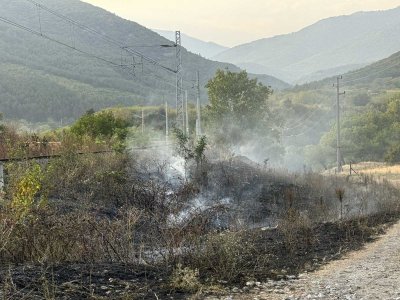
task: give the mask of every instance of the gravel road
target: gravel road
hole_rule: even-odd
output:
[[[350,253],[340,260],[334,261],[326,265],[316,272],[305,274],[301,274],[298,278],[277,282],[270,281],[265,283],[253,282],[248,282],[246,287],[232,289],[231,295],[222,297],[208,297],[207,300],[221,299],[228,300],[254,300],[269,299],[273,300],[328,299],[347,299],[351,300],[366,299],[400,300],[400,221],[391,227],[385,234],[372,243],[368,244],[361,250]]]

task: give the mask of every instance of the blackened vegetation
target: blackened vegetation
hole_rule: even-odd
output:
[[[48,298],[80,299],[89,298],[131,299],[166,298],[170,295],[177,299],[217,286],[222,289],[224,285],[242,284],[248,280],[281,279],[288,275],[295,275],[304,270],[312,270],[352,249],[357,249],[383,231],[385,223],[393,221],[397,217],[399,192],[387,184],[378,184],[368,180],[355,184],[336,177],[323,177],[317,174],[290,174],[260,166],[242,157],[225,160],[204,160],[201,171],[208,180],[199,179],[195,163],[188,165],[186,178],[170,167],[170,162],[154,158],[154,153],[130,156],[126,154],[78,155],[65,151],[65,155],[40,165],[40,189],[36,198],[48,197],[48,205],[27,207],[27,211],[22,218],[17,216],[12,205],[19,181],[26,177],[33,161],[24,161],[7,165],[9,176],[8,185],[2,200],[0,214],[0,260],[3,266],[0,272],[1,283],[0,296],[11,298],[43,299]],[[339,187],[345,191],[340,202],[335,192]]]
[[[329,223],[319,224],[313,227],[311,240],[300,229],[296,234],[296,244],[294,248],[290,248],[285,242],[285,238],[279,229],[263,230],[258,229],[240,233],[236,233],[234,238],[228,234],[206,238],[213,239],[208,246],[215,253],[205,253],[206,257],[198,257],[206,261],[182,260],[192,267],[198,267],[201,281],[207,282],[216,276],[234,276],[227,284],[243,284],[245,280],[253,278],[260,280],[269,278],[278,279],[283,279],[291,275],[297,276],[300,272],[314,270],[333,259],[337,259],[351,250],[356,250],[361,248],[365,242],[374,240],[377,234],[381,234],[390,223],[398,218],[394,215],[376,215],[369,218],[363,218],[340,223]],[[92,263],[70,262],[49,265],[28,264],[3,267],[0,276],[2,287],[0,295],[7,298],[43,299],[45,294],[52,297],[67,299],[91,299],[95,297],[103,297],[114,299],[143,299],[172,297],[176,299],[187,299],[187,294],[171,289],[168,283],[171,275],[171,270],[160,266],[114,262]],[[229,249],[229,245],[241,250],[238,257],[219,256],[227,252],[221,252],[221,246]],[[240,240],[241,244],[232,245]]]
[[[283,232],[278,228],[265,231],[256,230],[257,249],[265,255],[269,256],[268,271],[261,269],[257,270],[258,275],[263,279],[267,278],[282,279],[286,278],[286,275],[297,275],[301,272],[314,270],[334,259],[340,258],[349,251],[359,249],[367,242],[373,241],[378,235],[383,234],[388,225],[398,218],[398,215],[385,215],[379,214],[373,216],[350,220],[340,223],[336,222],[334,223],[330,222],[318,224],[306,230],[303,228],[298,228],[294,234],[294,245],[289,245]]]

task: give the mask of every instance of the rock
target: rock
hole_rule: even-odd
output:
[[[253,281],[248,281],[247,283],[246,281],[246,286],[251,287],[253,287],[256,283]]]

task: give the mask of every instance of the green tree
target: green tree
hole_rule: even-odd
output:
[[[355,162],[366,161],[383,161],[396,162],[400,161],[399,151],[400,147],[400,94],[390,98],[386,102],[372,105],[371,104],[365,112],[348,116],[344,119],[341,125],[343,154],[346,160]],[[331,130],[322,137],[320,144],[325,148],[330,146],[333,150],[336,146],[336,125]],[[331,155],[331,162],[335,159],[335,155]]]
[[[86,114],[79,119],[71,128],[71,133],[80,138],[88,136],[97,142],[106,143],[112,146],[113,149],[119,152],[125,151],[125,143],[128,133],[129,123],[123,119],[115,117],[113,113],[109,111],[105,111],[95,114],[93,110],[88,110]]]
[[[83,136],[87,135],[93,138],[106,139],[111,138],[115,136],[122,140],[126,138],[127,133],[128,123],[122,119],[115,117],[112,112],[105,112],[95,113],[90,109],[86,114],[79,119],[71,128],[72,133],[78,136]]]
[[[282,153],[282,149],[276,146],[280,134],[277,126],[278,122],[269,109],[268,99],[272,93],[270,87],[264,86],[255,79],[249,79],[248,74],[244,71],[237,73],[228,71],[218,70],[214,78],[210,80],[206,86],[208,90],[209,104],[206,108],[206,112],[210,130],[218,143],[230,147],[237,145],[242,145],[248,143],[256,144],[266,152],[270,151]],[[271,153],[267,155],[271,157]]]
[[[234,121],[239,125],[254,126],[261,121],[268,117],[269,108],[268,110],[267,99],[273,93],[270,88],[258,83],[257,79],[249,79],[245,71],[238,73],[227,71],[218,70],[214,78],[210,80],[206,86],[208,89],[209,102],[208,111],[211,121],[216,122],[227,117]]]
[[[400,161],[400,144],[396,144],[396,145],[391,146],[386,152],[384,159],[385,159],[385,162],[392,163],[399,163]]]

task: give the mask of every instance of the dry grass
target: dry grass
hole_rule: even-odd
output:
[[[378,182],[382,182],[387,181],[398,187],[400,186],[400,164],[395,165],[386,163],[376,162],[360,162],[362,163],[352,164],[352,169],[356,171],[355,174],[352,170],[352,174],[350,177],[350,165],[343,165],[343,171],[338,175],[342,177],[354,178],[355,181],[363,181],[362,178],[367,176]],[[322,173],[327,176],[335,175],[335,169],[330,169]]]
[[[294,273],[303,267],[304,260],[313,260],[312,254],[323,235],[323,228],[316,238],[314,230],[322,222],[343,220],[343,224],[352,218],[357,218],[370,214],[372,210],[364,207],[373,202],[375,210],[390,213],[399,209],[397,191],[386,185],[369,182],[364,186],[352,184],[344,178],[324,177],[317,174],[297,175],[273,172],[238,161],[222,162],[207,165],[207,184],[195,180],[172,184],[167,181],[166,165],[148,160],[137,162],[125,154],[110,154],[94,156],[82,155],[78,156],[68,151],[64,156],[43,164],[43,190],[38,193],[37,198],[43,194],[49,195],[49,204],[45,207],[35,207],[22,219],[15,218],[14,212],[9,204],[16,184],[24,174],[27,162],[17,163],[8,167],[8,186],[0,210],[0,262],[6,264],[31,264],[43,266],[70,265],[81,263],[134,265],[156,270],[152,280],[170,291],[195,293],[207,286],[214,286],[224,282],[228,284],[241,283],[251,279],[264,279],[272,274],[274,269],[282,268],[289,262]],[[171,215],[178,215],[190,206],[192,200],[203,195],[215,200],[229,198],[229,202],[192,214],[190,219],[181,224],[171,224]],[[360,232],[368,236],[367,225],[343,227],[344,234],[339,232],[339,237],[351,242]],[[53,298],[60,283],[53,283],[51,276],[40,281],[41,295],[45,298]],[[264,231],[252,228],[270,217],[279,227]],[[14,276],[0,278],[5,291],[15,292]],[[215,226],[216,217],[226,223],[219,227]],[[353,212],[345,213],[345,205],[352,206]],[[239,218],[245,221],[240,226],[234,226]],[[359,214],[353,211],[362,205]],[[325,241],[330,242],[333,237],[329,236]],[[342,240],[335,241],[339,247]],[[303,262],[297,262],[300,257]]]

